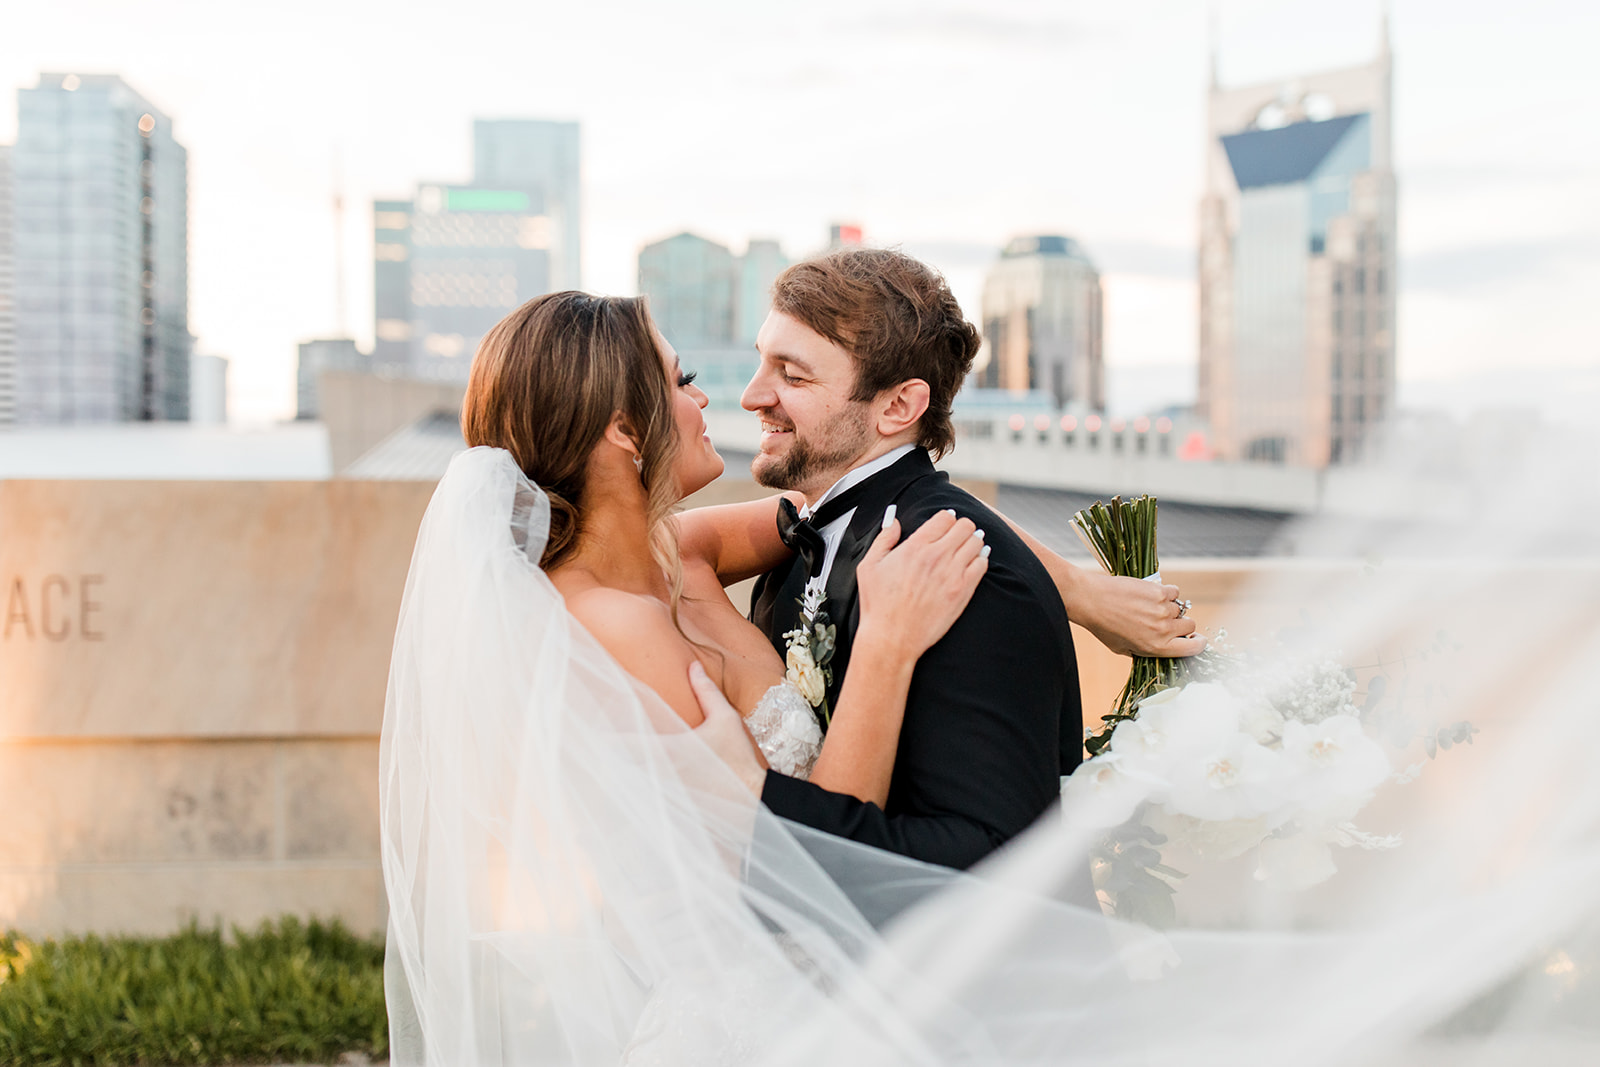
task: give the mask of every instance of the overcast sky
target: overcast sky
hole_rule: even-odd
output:
[[[434,4],[285,0],[266,5],[165,0],[9,4],[0,29],[0,88],[31,87],[40,71],[116,72],[170,116],[190,158],[191,325],[201,350],[232,358],[233,417],[258,420],[292,414],[295,342],[336,331],[332,191],[336,155],[344,180],[348,332],[371,342],[370,199],[408,195],[418,181],[469,179],[473,117],[574,118],[583,124],[585,287],[630,294],[639,245],[686,228],[740,248],[750,236],[778,237],[792,256],[816,249],[833,219],[861,222],[873,243],[897,243],[944,269],[973,318],[984,267],[1011,234],[1061,232],[1082,239],[1105,275],[1107,373],[1194,363],[1196,349],[1193,257],[1204,131],[1207,7],[1197,0],[900,2],[873,0],[521,3],[466,0]],[[1590,0],[1397,0],[1392,13],[1401,230],[1400,374],[1416,397],[1498,380],[1600,382],[1600,5]],[[1223,84],[1240,84],[1369,61],[1378,43],[1379,3],[1234,0],[1216,5]],[[0,104],[0,144],[15,138],[15,96]]]

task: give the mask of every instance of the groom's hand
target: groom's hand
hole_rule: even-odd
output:
[[[755,796],[760,797],[765,786],[766,763],[737,710],[733,708],[722,692],[710,679],[699,662],[695,661],[689,666],[689,682],[705,716],[704,722],[692,730]]]
[[[1116,654],[1161,657],[1188,657],[1205,649],[1208,640],[1198,632],[1193,619],[1179,614],[1178,587],[1134,578],[1114,576],[1084,567],[1075,567],[1070,597],[1064,595],[1069,615]]]

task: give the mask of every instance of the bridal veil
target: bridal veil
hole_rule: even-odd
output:
[[[1593,675],[1600,648],[1592,611],[1549,616],[1551,605],[1600,593],[1592,565],[1490,590],[1463,563],[1432,603],[1442,612],[1479,611],[1481,627],[1517,644],[1459,669],[1459,700],[1483,731],[1462,758],[1443,761],[1374,810],[1375,829],[1402,827],[1400,850],[1340,856],[1341,873],[1313,894],[1276,894],[1253,880],[1247,864],[1197,865],[1179,894],[1179,926],[1159,932],[1104,918],[1085,882],[1098,832],[1058,811],[969,876],[872,851],[780,821],[765,811],[662,702],[630,678],[572,618],[539,566],[549,505],[503,450],[472,448],[453,461],[422,521],[397,627],[382,737],[380,795],[384,873],[390,908],[386,978],[396,1064],[1157,1064],[1521,1062],[1532,1048],[1544,1063],[1594,1050],[1596,901],[1600,901],[1600,778],[1590,773],[1600,729]],[[1316,593],[1326,632],[1365,641],[1378,625],[1411,626],[1419,588],[1439,593],[1441,573]],[[1567,672],[1529,679],[1514,657],[1531,657],[1560,625]]]

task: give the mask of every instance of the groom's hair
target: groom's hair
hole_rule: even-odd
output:
[[[977,354],[981,335],[966,319],[943,277],[931,267],[895,250],[853,248],[836,251],[789,266],[774,282],[772,309],[795,319],[851,353],[857,369],[853,400],[866,401],[910,379],[922,379],[929,386],[929,404],[918,425],[918,443],[938,457],[954,446],[951,405]]]

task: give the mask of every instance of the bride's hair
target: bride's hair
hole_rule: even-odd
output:
[[[641,455],[641,478],[648,494],[651,537],[670,574],[677,575],[677,555],[665,520],[679,496],[672,474],[677,445],[670,390],[644,298],[602,297],[569,290],[538,297],[505,316],[482,340],[474,357],[462,410],[462,431],[467,444],[506,448],[527,477],[548,494],[551,510],[549,538],[540,565],[548,570],[572,555],[581,532],[587,462],[614,416],[620,414]]]

